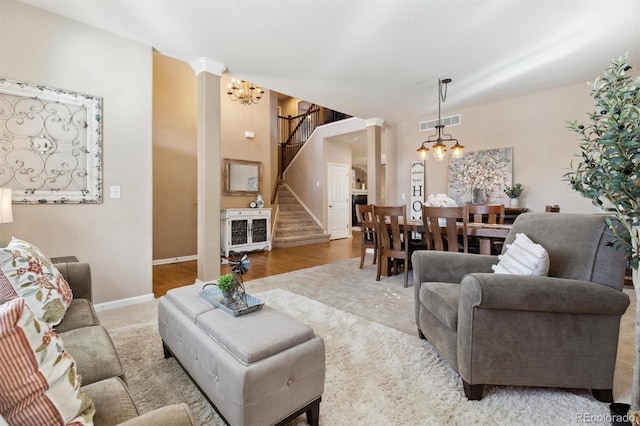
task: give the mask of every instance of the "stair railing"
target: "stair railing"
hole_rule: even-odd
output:
[[[329,109],[311,104],[305,113],[299,115],[294,117],[289,116],[287,117],[278,116],[279,126],[279,135],[278,176],[276,180],[271,202],[274,205],[277,195],[278,186],[282,178],[284,172],[313,132],[318,126],[345,119],[352,116]]]

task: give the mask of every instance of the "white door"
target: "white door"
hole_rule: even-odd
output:
[[[328,231],[331,235],[330,239],[349,238],[349,221],[351,212],[350,193],[350,184],[349,166],[345,164],[328,163],[328,191],[327,195],[328,199]]]

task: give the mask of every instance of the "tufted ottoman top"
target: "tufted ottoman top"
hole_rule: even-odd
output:
[[[294,320],[266,306],[260,310],[246,315],[235,317],[213,306],[198,294],[202,287],[199,283],[170,290],[167,294],[167,298],[185,314],[190,320],[195,322],[198,326],[242,363],[247,365],[278,353],[307,341],[315,337],[313,329]]]
[[[199,292],[203,287],[203,283],[196,283],[192,285],[180,287],[169,290],[166,295],[167,299],[171,301],[176,307],[192,321],[195,322],[198,315],[216,308],[200,296]]]
[[[215,309],[198,315],[196,322],[203,330],[244,364],[250,364],[278,353],[307,341],[315,337],[313,329],[294,320],[264,305],[261,310],[245,315],[234,317],[219,309]]]

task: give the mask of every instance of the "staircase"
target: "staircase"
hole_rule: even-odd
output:
[[[292,247],[329,242],[330,234],[323,233],[323,230],[319,227],[291,193],[284,186],[279,186],[278,191],[278,196],[279,212],[275,229],[275,234],[272,240],[272,247],[277,248]]]

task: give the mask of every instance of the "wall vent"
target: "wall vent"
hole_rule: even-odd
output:
[[[444,131],[448,127],[462,124],[461,123],[461,114],[446,117],[442,117],[441,121],[445,127]],[[435,127],[438,121],[437,118],[433,120],[425,121],[419,123],[419,131],[426,131],[431,129],[435,129]]]

